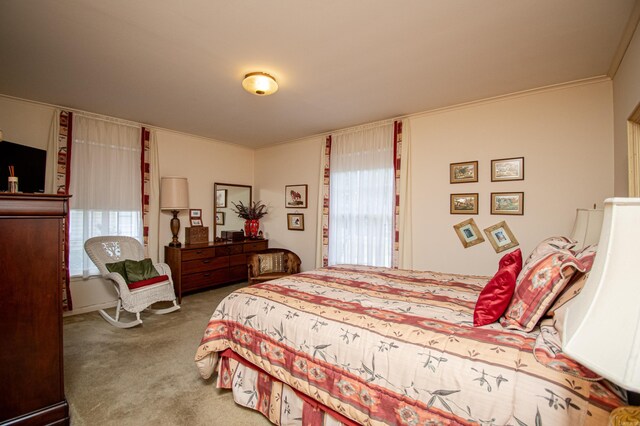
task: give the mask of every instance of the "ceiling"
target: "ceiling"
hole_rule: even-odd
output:
[[[635,0],[322,0],[182,0],[0,0],[0,93],[7,95],[79,109],[256,148],[355,125],[549,85],[603,75],[608,73],[634,7]],[[276,77],[281,89],[273,96],[259,97],[245,92],[240,85],[244,74],[262,70]]]

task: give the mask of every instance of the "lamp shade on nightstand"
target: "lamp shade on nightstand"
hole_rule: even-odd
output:
[[[604,214],[604,210],[600,209],[577,209],[576,216],[573,229],[570,236],[572,239],[578,242],[576,246],[577,249],[597,243],[600,236]]]
[[[640,302],[638,296],[640,288],[640,276],[637,265],[640,258],[640,198],[612,198],[606,200],[604,206],[604,217],[596,255],[592,269],[580,294],[567,303],[563,331],[563,349],[565,353],[590,369],[626,389],[635,392],[640,392]]]

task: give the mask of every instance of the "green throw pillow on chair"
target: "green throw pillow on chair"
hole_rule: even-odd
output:
[[[130,284],[129,278],[128,278],[125,265],[125,261],[121,261],[117,262],[111,263],[106,263],[105,266],[109,272],[115,272],[120,274],[124,279],[127,284]]]
[[[140,261],[136,261],[128,259],[124,261],[126,272],[128,280],[128,284],[140,281],[145,280],[159,276],[159,274],[153,265],[152,260],[147,258]]]

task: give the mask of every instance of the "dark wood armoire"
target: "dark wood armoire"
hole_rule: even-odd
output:
[[[65,272],[63,266],[63,221],[68,207],[68,196],[0,193],[0,387],[0,424],[22,425],[69,424],[68,405],[64,395],[62,321],[62,299],[61,280]]]

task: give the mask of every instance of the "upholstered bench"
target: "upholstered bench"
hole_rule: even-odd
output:
[[[265,250],[253,253],[247,257],[248,269],[248,280],[250,284],[267,281],[298,273],[300,272],[301,260],[296,254],[289,250],[281,248],[271,248]]]

